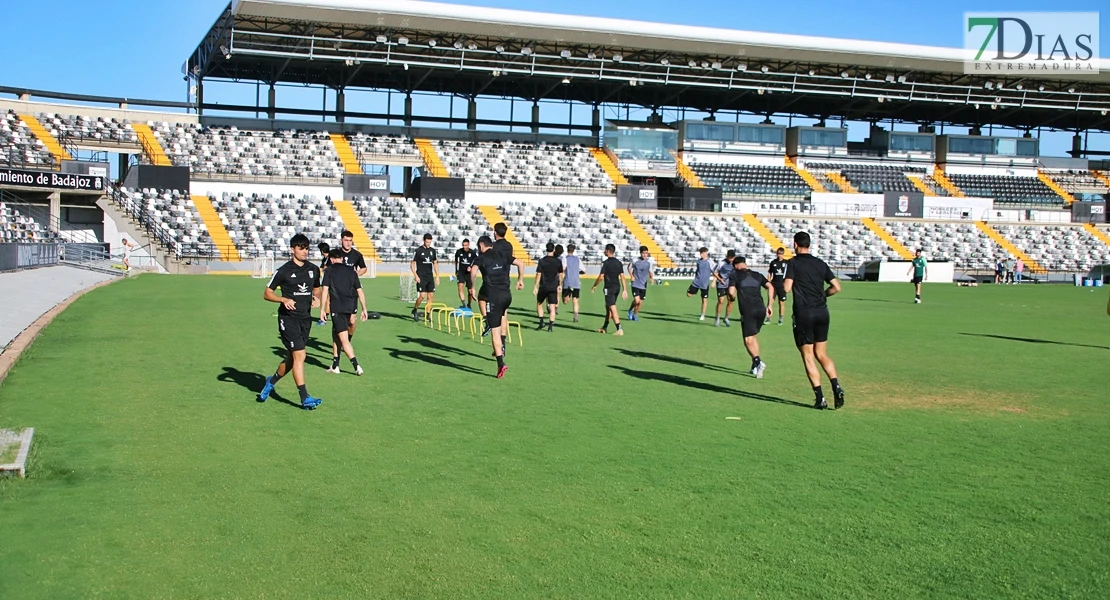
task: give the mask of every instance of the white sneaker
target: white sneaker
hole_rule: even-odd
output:
[[[760,361],[759,365],[757,366],[755,371],[755,375],[757,379],[762,379],[765,371],[766,365],[763,361]]]
[[[338,367],[332,368],[330,367],[326,369],[326,372],[334,374],[338,374],[340,373],[340,369]]]
[[[915,298],[915,304],[921,304],[921,299],[919,298]]]
[[[356,368],[355,373],[358,376],[362,376],[364,373],[363,369],[361,365]]]
[[[730,327],[731,325],[730,321],[728,318],[724,318],[724,323],[726,327]]]
[[[720,318],[716,319],[714,323],[714,327],[719,327],[720,325]]]
[[[699,317],[699,321],[703,321],[705,320],[705,316],[704,314]]]

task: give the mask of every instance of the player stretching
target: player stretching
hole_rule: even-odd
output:
[[[324,272],[323,281],[321,320],[325,320],[330,316],[333,326],[332,363],[326,372],[339,374],[340,348],[344,352],[355,369],[356,375],[363,376],[363,370],[356,359],[351,341],[351,331],[358,306],[362,307],[360,315],[363,322],[369,318],[364,294],[359,277],[354,269],[342,268],[343,255],[341,249],[334,249],[329,252],[329,259],[336,268],[330,268]]]
[[[321,405],[321,399],[310,396],[306,387],[304,368],[307,341],[310,336],[312,323],[310,309],[320,305],[319,271],[317,266],[307,262],[309,251],[309,240],[304,234],[295,234],[290,241],[291,259],[276,270],[264,292],[264,300],[279,304],[278,315],[279,336],[288,353],[285,359],[278,366],[274,375],[268,378],[258,397],[258,402],[266,402],[277,382],[291,370],[300,396],[302,409],[311,410]],[[281,297],[274,293],[280,286]]]
[[[130,272],[131,268],[130,260],[132,252],[137,246],[126,238],[122,238],[121,242],[123,246],[123,262],[126,272]]]
[[[687,296],[691,297],[699,293],[701,297],[701,310],[699,321],[704,321],[707,307],[708,290],[713,270],[712,264],[708,259],[708,250],[705,246],[698,249],[700,258],[696,262],[695,274],[693,282],[687,291]]]
[[[783,325],[783,318],[787,296],[783,286],[787,263],[785,259],[785,249],[780,247],[776,252],[776,258],[771,261],[769,268],[768,276],[773,286],[774,292],[773,298],[777,299],[778,315],[778,325]],[[766,323],[770,323],[770,315],[767,316]]]
[[[638,321],[638,315],[646,298],[647,286],[649,281],[654,283],[653,265],[649,258],[648,248],[644,246],[639,246],[640,258],[630,263],[628,270],[629,275],[632,280],[631,284],[633,299],[628,311],[627,317],[631,321]]]
[[[536,296],[538,323],[537,331],[545,329],[544,314],[545,304],[549,315],[549,321],[546,325],[547,331],[552,332],[556,319],[556,313],[558,305],[558,295],[562,285],[563,275],[563,269],[561,261],[555,256],[556,247],[554,243],[548,242],[546,246],[546,255],[538,261],[533,292]]]
[[[914,303],[921,304],[921,296],[922,282],[927,280],[928,275],[926,258],[922,257],[922,253],[921,249],[916,249],[915,255],[907,272],[908,276],[912,271],[913,277],[911,281],[914,285],[915,291],[915,298]]]
[[[761,360],[759,343],[757,337],[767,317],[771,314],[770,303],[773,296],[773,286],[762,274],[749,269],[745,257],[736,257],[733,262],[734,270],[730,276],[729,296],[738,301],[744,345],[752,359],[751,373],[761,380],[767,365]],[[768,301],[764,304],[763,295],[766,288]]]
[[[830,380],[834,395],[834,408],[841,408],[844,404],[844,391],[839,384],[834,363],[826,351],[830,321],[826,298],[841,291],[840,282],[825,262],[810,254],[811,239],[808,233],[800,232],[794,235],[795,257],[788,262],[784,285],[786,291],[793,294],[793,334],[815,396],[815,409],[827,408],[821,385],[821,378],[818,363]]]
[[[419,320],[418,313],[419,306],[424,302],[426,311],[430,308],[434,300],[434,291],[439,282],[438,259],[437,250],[432,247],[432,234],[424,234],[423,239],[423,245],[417,248],[410,264],[410,268],[415,278],[418,294],[414,307],[411,314],[414,321]]]
[[[627,299],[628,295],[625,285],[624,269],[620,260],[615,258],[615,245],[610,243],[605,246],[605,252],[606,260],[602,262],[601,270],[591,289],[591,293],[595,292],[598,285],[604,281],[604,291],[606,310],[604,326],[596,331],[603,334],[607,333],[610,320],[614,322],[616,326],[615,336],[623,336],[623,331],[620,322],[616,305],[618,289],[622,299]]]
[[[721,315],[722,305],[726,304],[725,309],[724,323],[727,328],[731,325],[729,318],[733,305],[733,303],[728,291],[729,285],[729,279],[734,268],[733,261],[736,255],[734,250],[730,250],[726,253],[726,257],[717,265],[713,276],[716,283],[717,297],[716,315],[714,327],[719,327],[721,323]]]
[[[579,317],[579,306],[581,282],[580,277],[584,272],[581,268],[581,261],[575,253],[576,248],[575,244],[571,243],[566,248],[567,253],[563,260],[564,274],[562,297],[563,305],[572,299],[573,311],[573,321],[578,323]]]
[[[492,333],[492,343],[497,365],[497,379],[503,378],[507,370],[504,360],[506,339],[504,335],[497,335],[507,330],[507,309],[511,306],[512,298],[509,282],[509,267],[516,264],[518,272],[518,290],[523,286],[523,263],[518,259],[500,253],[494,250],[494,244],[488,236],[481,236],[478,241],[480,254],[472,268],[472,274],[480,272],[483,278],[483,287],[487,288],[488,296],[486,303],[486,326]]]
[[[460,308],[471,308],[474,296],[473,281],[470,271],[478,255],[476,251],[470,247],[470,241],[464,238],[461,249],[457,249],[454,257],[455,267],[455,274],[460,302]]]

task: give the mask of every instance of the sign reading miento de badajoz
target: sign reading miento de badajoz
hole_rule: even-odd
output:
[[[1099,12],[1009,12],[986,13],[965,13],[964,22],[964,49],[967,54],[964,64],[964,74],[1017,74],[1033,76],[1040,74],[1097,74],[1099,70]]]
[[[54,172],[35,171],[0,167],[0,185],[8,185],[38,188],[80,191],[100,191],[104,189],[105,178],[101,176]]]

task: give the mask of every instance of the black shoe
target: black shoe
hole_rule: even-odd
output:
[[[554,323],[552,322],[547,325],[547,331],[549,332],[553,332]]]
[[[537,327],[536,330],[537,331],[541,331],[547,326],[542,322],[540,322]]]
[[[419,321],[418,314],[417,316],[417,311],[414,309],[411,313],[412,319],[415,321]]]
[[[828,408],[827,402],[823,399],[815,401],[814,408],[820,410],[824,410]]]
[[[844,406],[845,398],[844,390],[839,387],[834,390],[834,408],[839,409]]]

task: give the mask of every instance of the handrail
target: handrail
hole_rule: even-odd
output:
[[[62,229],[60,216],[52,215],[48,206],[29,202],[14,192],[4,189],[0,189],[0,200],[14,209],[20,211],[25,216],[45,226],[51,240],[63,243],[98,243],[96,236],[88,231],[84,230]]]

